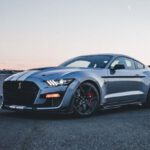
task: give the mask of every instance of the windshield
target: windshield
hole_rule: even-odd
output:
[[[99,55],[95,56],[83,56],[72,59],[60,65],[62,67],[74,67],[79,68],[77,67],[86,68],[105,68],[106,66],[112,58],[112,56],[104,55]]]

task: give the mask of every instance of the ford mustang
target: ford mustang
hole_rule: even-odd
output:
[[[105,109],[119,107],[124,105],[135,104],[140,104],[150,107],[150,69],[146,66],[137,60],[127,56],[118,54],[103,54],[99,55],[92,55],[82,56],[75,58],[69,60],[65,62],[57,67],[53,67],[41,68],[33,69],[18,73],[9,77],[4,81],[3,88],[3,102],[2,107],[3,109],[14,110],[37,111],[50,111],[75,113],[81,116],[88,116],[94,113],[98,108]]]

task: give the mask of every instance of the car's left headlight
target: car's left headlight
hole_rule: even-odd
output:
[[[49,86],[64,86],[68,85],[72,83],[74,79],[62,79],[58,80],[48,80],[46,81]]]

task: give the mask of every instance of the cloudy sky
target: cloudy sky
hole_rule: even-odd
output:
[[[67,59],[75,56],[87,54],[114,53],[121,53],[132,56],[142,61],[146,64],[150,64],[150,0],[0,0],[0,69],[4,68],[11,69],[25,69],[44,66],[55,66]]]

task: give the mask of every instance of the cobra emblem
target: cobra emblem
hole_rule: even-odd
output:
[[[23,83],[19,82],[18,87],[19,91],[22,87],[22,84]]]

